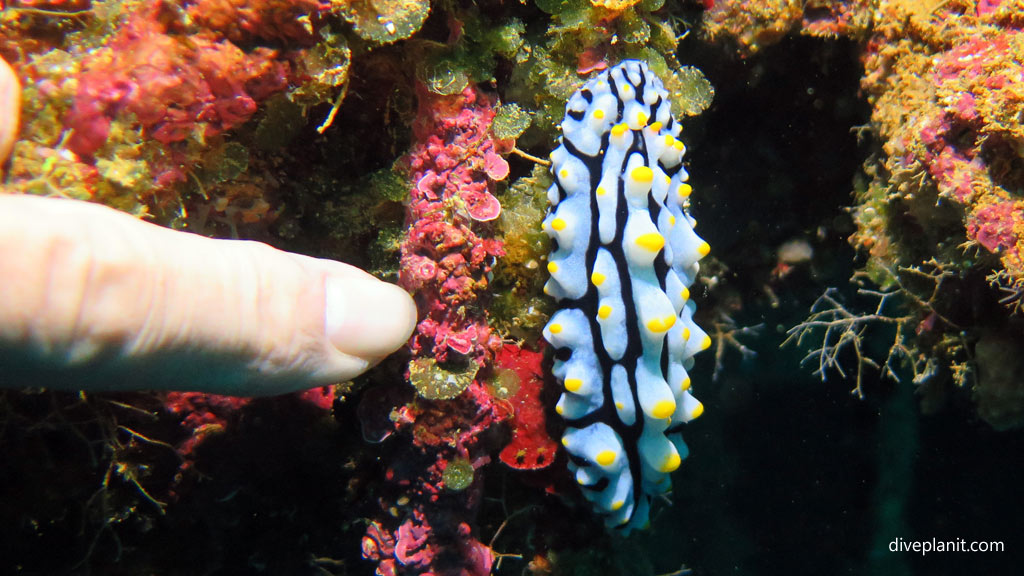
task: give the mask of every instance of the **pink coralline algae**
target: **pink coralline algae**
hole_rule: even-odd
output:
[[[1024,204],[1010,200],[984,206],[975,211],[967,226],[968,235],[990,251],[996,253],[1002,250],[1014,247],[1017,242],[1017,238],[1013,231],[1015,227],[1024,222]]]
[[[447,97],[434,95],[421,88],[419,116],[414,127],[417,143],[408,159],[413,187],[407,211],[408,233],[402,245],[400,284],[414,293],[423,316],[409,345],[415,354],[428,354],[440,362],[446,361],[450,350],[481,362],[500,347],[500,339],[487,327],[485,311],[474,307],[480,294],[487,290],[489,273],[496,257],[504,254],[500,240],[486,237],[476,223],[494,220],[500,211],[500,205],[493,195],[494,178],[508,176],[508,165],[497,153],[488,129],[494,116],[492,102],[470,86],[460,95]]]
[[[275,60],[276,51],[260,47],[248,53],[229,42],[201,34],[188,36],[174,34],[153,14],[142,12],[132,17],[108,46],[96,51],[84,62],[74,103],[64,122],[71,132],[67,147],[84,158],[90,158],[107,142],[113,120],[133,118],[149,137],[165,144],[183,141],[189,136],[210,137],[244,123],[256,112],[258,103],[288,86],[289,64]],[[159,2],[152,10],[160,10]]]
[[[402,246],[400,285],[414,293],[422,319],[408,344],[414,360],[429,360],[428,369],[443,371],[442,365],[475,363],[481,367],[465,389],[452,398],[431,400],[423,396],[403,404],[399,393],[376,392],[360,406],[360,417],[372,437],[381,440],[391,435],[380,429],[386,418],[393,424],[397,440],[385,445],[394,452],[384,459],[383,481],[377,485],[376,505],[381,511],[369,526],[363,542],[364,557],[377,562],[377,575],[434,575],[485,576],[490,574],[494,554],[473,533],[472,525],[482,496],[482,480],[477,471],[490,461],[486,432],[514,415],[512,404],[493,395],[486,380],[493,372],[493,357],[502,347],[500,339],[487,324],[486,299],[491,268],[504,250],[488,221],[497,217],[501,206],[493,195],[495,180],[506,177],[509,169],[489,131],[494,115],[492,100],[472,87],[455,96],[432,95],[421,87],[413,148],[408,158],[411,190],[407,210],[408,231]],[[445,484],[445,471],[457,462],[463,475],[458,485]]]
[[[427,543],[430,532],[430,527],[422,513],[416,511],[403,522],[393,534],[376,522],[371,522],[363,539],[362,547],[363,557],[379,561],[377,573],[382,576],[390,576],[398,574],[400,569],[428,568],[434,559],[435,551]]]
[[[456,532],[460,539],[459,555],[467,560],[467,567],[458,572],[430,571],[438,551],[430,543],[431,527],[422,513],[416,512],[401,524],[394,533],[387,530],[379,523],[371,522],[363,539],[362,545],[363,557],[379,562],[376,572],[379,576],[394,576],[411,573],[441,576],[454,573],[484,576],[491,573],[494,557],[489,548],[471,538],[469,526],[463,523],[456,528]]]
[[[228,396],[198,392],[175,392],[167,392],[163,399],[164,408],[170,413],[179,417],[179,427],[189,435],[175,448],[181,459],[180,471],[187,471],[194,466],[196,456],[195,452],[209,436],[225,432],[236,424],[243,409],[252,402],[253,398]],[[296,394],[301,401],[326,413],[332,408],[336,393],[334,387],[326,386],[307,390]]]
[[[222,432],[235,421],[240,410],[251,402],[251,398],[245,398],[193,392],[168,392],[164,399],[164,406],[171,413],[181,417],[180,425],[189,435],[182,443],[177,446],[177,450],[182,459],[181,471],[189,470],[194,464],[195,451],[209,435]]]
[[[931,77],[935,85],[939,114],[926,121],[921,136],[926,148],[923,160],[940,191],[967,206],[966,228],[968,237],[990,251],[1000,254],[1008,271],[1016,277],[1024,273],[1024,247],[1022,206],[1009,191],[1021,183],[1014,181],[1016,149],[1023,135],[1019,116],[1024,108],[1024,92],[1020,88],[1024,73],[1019,56],[1024,53],[1024,33],[1016,30],[1007,30],[994,33],[976,34],[936,57]]]
[[[885,154],[879,166],[884,169],[865,201],[876,205],[861,211],[862,230],[855,240],[878,258],[879,269],[896,269],[886,242],[879,242],[878,208],[892,200],[884,195],[896,191],[911,207],[911,214],[927,235],[937,238],[964,235],[968,243],[998,256],[1002,268],[995,273],[1015,279],[1024,278],[1024,208],[1018,196],[1024,185],[1024,174],[1020,169],[1020,143],[1024,141],[1024,123],[1020,122],[1024,108],[1024,25],[1018,2],[994,1],[982,3],[951,3],[938,7],[928,16],[910,4],[897,2],[882,3],[863,56],[865,75],[860,85],[873,106],[872,123],[877,128]],[[962,230],[950,229],[921,200],[936,195],[936,208],[955,203],[962,218]]]
[[[224,31],[227,38],[235,42],[248,42],[256,39],[308,46],[313,45],[317,39],[315,17],[331,8],[331,3],[313,0],[198,0],[187,8],[189,15],[207,28]]]
[[[375,409],[391,415],[399,441],[388,445],[394,451],[385,459],[383,479],[377,486],[376,503],[381,511],[369,525],[363,541],[363,557],[377,562],[377,575],[488,576],[494,555],[473,533],[472,524],[482,497],[482,479],[476,473],[468,487],[457,491],[445,486],[443,479],[445,470],[454,460],[468,461],[474,471],[490,462],[483,434],[511,415],[510,407],[494,398],[483,382],[475,381],[461,394],[453,400],[432,401],[421,399],[396,408],[379,404]]]

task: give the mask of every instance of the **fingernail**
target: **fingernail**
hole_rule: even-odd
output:
[[[365,358],[381,358],[395,351],[409,339],[416,322],[416,308],[412,298],[401,287],[371,278],[328,277],[325,283],[325,315],[326,333],[332,344],[342,353]]]

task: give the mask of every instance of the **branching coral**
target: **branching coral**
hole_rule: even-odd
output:
[[[793,343],[799,346],[824,329],[820,346],[811,350],[802,360],[800,364],[816,363],[815,374],[825,381],[829,370],[835,370],[843,379],[848,378],[840,360],[840,354],[848,349],[852,350],[856,365],[855,385],[851,392],[860,398],[864,397],[863,381],[865,367],[882,368],[884,374],[898,381],[896,362],[908,357],[903,329],[912,317],[908,316],[895,317],[886,315],[885,308],[887,303],[899,296],[899,291],[882,292],[860,288],[857,294],[877,298],[877,305],[873,313],[856,314],[849,311],[837,299],[837,292],[831,287],[812,304],[810,317],[787,331],[788,336],[782,345]],[[864,340],[867,330],[874,325],[895,325],[896,332],[883,366],[868,356]]]
[[[744,344],[739,338],[759,335],[763,328],[763,324],[741,327],[736,325],[735,321],[724,313],[720,313],[718,319],[712,322],[710,335],[714,343],[715,351],[714,355],[715,361],[712,381],[717,382],[726,369],[726,357],[730,349],[739,352],[743,362],[748,362],[754,359],[757,355],[755,351]]]
[[[842,365],[844,359],[851,356],[856,365],[852,394],[864,399],[865,367],[880,371],[882,375],[898,382],[903,369],[909,369],[913,384],[933,386],[939,374],[938,360],[942,359],[947,367],[945,374],[961,387],[964,383],[964,354],[968,347],[959,325],[941,311],[958,276],[933,259],[918,266],[901,268],[891,275],[891,287],[881,291],[858,287],[857,294],[876,303],[872,312],[853,312],[843,304],[836,289],[830,288],[816,300],[807,319],[788,330],[786,339],[782,345],[802,345],[812,338],[821,337],[821,345],[811,349],[800,363],[816,363],[815,374],[825,381],[830,370],[834,370],[845,380],[847,375]],[[875,328],[888,329],[892,334],[883,338],[888,344],[885,359],[880,363],[872,358],[870,350],[878,347],[877,341],[868,346],[868,336]]]

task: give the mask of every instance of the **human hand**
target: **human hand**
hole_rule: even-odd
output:
[[[4,59],[0,57],[0,174],[15,141],[20,120],[20,109],[21,87],[17,76]]]
[[[407,292],[346,264],[284,252],[258,242],[217,240],[163,228],[103,206],[78,201],[0,194],[0,387],[40,386],[50,388],[100,390],[170,389],[244,396],[275,395],[354,378],[407,341],[416,323],[416,306]]]

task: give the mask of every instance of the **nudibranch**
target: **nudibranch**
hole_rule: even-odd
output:
[[[555,408],[568,425],[562,441],[569,455],[569,466],[585,495],[609,526],[626,531],[647,525],[651,498],[671,491],[670,475],[689,454],[680,429],[703,412],[703,406],[690,392],[693,355],[711,346],[709,336],[692,320],[696,308],[689,291],[699,270],[698,260],[709,253],[709,245],[694,233],[695,221],[688,213],[691,190],[682,160],[686,148],[678,138],[682,127],[671,115],[669,96],[662,83],[642,61],[626,60],[586,83],[567,103],[560,144],[551,155],[554,184],[548,189],[549,211],[542,225],[552,241],[545,292],[560,303],[542,334],[556,351],[552,374],[565,388]]]

